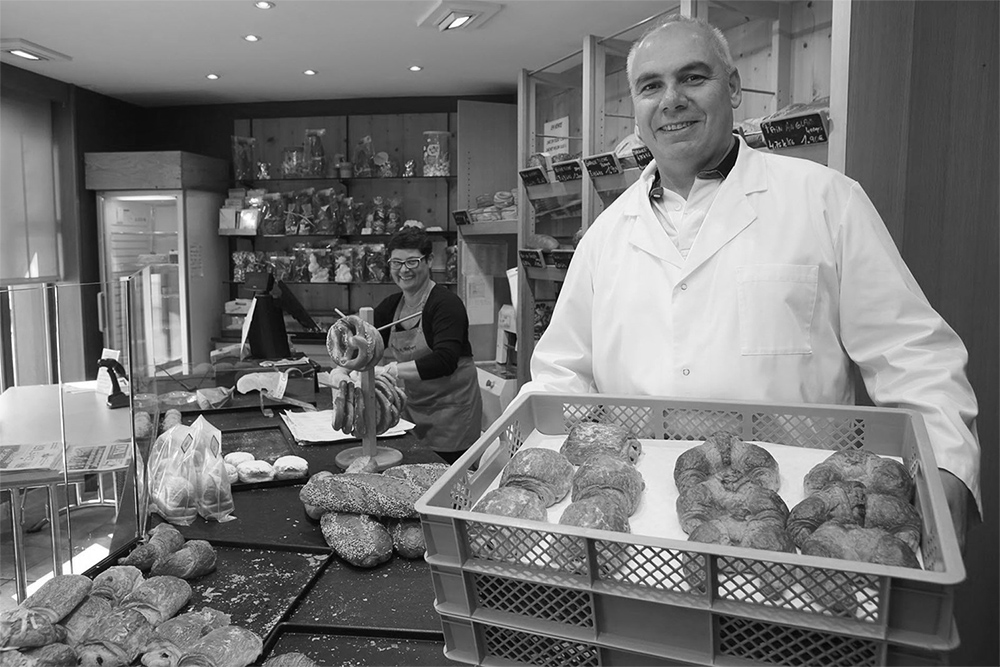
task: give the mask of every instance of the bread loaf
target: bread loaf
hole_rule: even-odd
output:
[[[151,575],[169,575],[183,579],[193,579],[214,571],[216,567],[216,551],[209,542],[202,540],[189,540],[177,551],[162,557],[155,562],[151,569]]]
[[[449,468],[449,464],[439,463],[418,463],[416,464],[403,464],[386,469],[382,474],[384,476],[401,478],[410,481],[420,488],[422,493],[429,489]]]
[[[300,496],[305,505],[314,507],[324,511],[342,512],[396,518],[410,518],[416,516],[415,503],[422,494],[421,488],[408,480],[379,474],[363,473],[343,473],[318,479],[314,476],[302,489]]]
[[[149,577],[131,593],[122,600],[121,607],[137,610],[147,619],[152,627],[156,626],[175,615],[190,599],[192,591],[190,585],[182,579],[174,576],[166,575]]]
[[[263,663],[263,667],[317,667],[317,663],[303,654],[296,652],[291,652],[270,657]]]
[[[389,530],[392,539],[395,552],[402,557],[410,559],[422,558],[427,550],[420,520],[416,519],[399,519],[390,521]]]
[[[340,558],[355,566],[369,568],[389,560],[393,552],[393,541],[385,527],[369,515],[328,511],[321,517],[321,530],[326,542]]]
[[[178,663],[179,667],[244,667],[253,663],[262,652],[263,644],[261,637],[252,631],[239,626],[230,625],[213,630],[205,635],[187,650]]]

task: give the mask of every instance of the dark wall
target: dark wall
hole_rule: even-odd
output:
[[[1000,180],[998,128],[1000,101],[1000,52],[998,48],[999,4],[991,0],[971,2],[915,2],[911,97],[906,178],[903,254],[928,297],[963,339],[970,353],[969,376],[979,402],[978,432],[982,450],[981,478],[985,521],[970,533],[965,556],[967,578],[958,591],[955,611],[962,643],[951,657],[951,665],[1000,665],[998,578],[1000,531],[997,476],[1000,471],[998,409],[1000,402],[998,310],[1000,303],[1000,273],[997,254],[1000,247]]]
[[[146,110],[147,134],[141,138],[141,150],[184,150],[208,156],[230,160],[232,155],[231,138],[236,120],[256,118],[309,117],[410,113],[449,113],[457,111],[458,97],[425,97],[421,98],[368,98],[337,100],[316,100],[291,102],[163,107]],[[469,96],[460,99],[516,104],[516,95],[500,96]]]

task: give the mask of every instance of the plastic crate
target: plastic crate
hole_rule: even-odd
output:
[[[941,655],[959,644],[952,618],[954,587],[965,579],[965,572],[941,483],[922,419],[912,411],[858,407],[762,404],[600,395],[531,394],[515,398],[506,417],[492,426],[418,501],[436,593],[436,609],[445,618],[487,622],[594,646],[628,652],[688,664],[806,664],[845,665],[893,663],[892,654]],[[512,455],[533,435],[558,436],[585,420],[611,422],[632,428],[642,440],[701,440],[723,428],[746,440],[829,450],[860,447],[880,455],[900,457],[916,482],[915,504],[923,519],[920,570],[580,528],[470,512],[471,508],[492,485]],[[771,634],[824,647],[810,660],[790,652],[768,661],[752,654]],[[448,648],[483,660],[481,651],[461,650],[448,641]],[[613,660],[590,664],[633,664]],[[857,643],[865,647],[859,655],[851,646]]]

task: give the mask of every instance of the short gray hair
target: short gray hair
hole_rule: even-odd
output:
[[[630,88],[633,80],[633,66],[638,48],[650,38],[672,25],[683,24],[690,26],[698,26],[709,36],[711,48],[724,64],[726,69],[725,73],[727,77],[737,69],[731,53],[728,42],[721,30],[702,19],[688,17],[677,14],[671,14],[661,22],[648,29],[639,39],[634,42],[628,54],[627,61],[627,76]]]

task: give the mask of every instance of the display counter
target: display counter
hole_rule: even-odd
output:
[[[308,517],[298,495],[306,479],[232,486],[236,520],[223,523],[197,518],[190,526],[177,526],[187,540],[207,540],[219,554],[216,571],[191,581],[192,596],[186,608],[196,610],[205,605],[231,615],[231,622],[254,631],[264,639],[264,651],[256,664],[262,664],[268,657],[297,651],[322,664],[381,665],[457,665],[443,655],[444,645],[440,619],[434,608],[434,589],[429,567],[423,559],[410,560],[395,556],[383,565],[368,569],[352,566],[336,557],[323,538],[319,521]],[[240,405],[215,411],[183,410],[181,423],[190,424],[201,415],[223,431],[223,451],[250,450],[261,460],[291,454],[308,460],[310,476],[322,470],[340,473],[335,457],[346,448],[358,446],[357,440],[334,444],[299,445],[291,436],[277,411],[298,408],[276,407],[274,417],[265,417],[258,406]],[[391,438],[379,438],[379,444],[400,450],[404,464],[443,462],[435,453],[417,445],[415,436],[408,434]],[[127,533],[116,537],[111,556],[86,574],[94,576],[112,565],[137,544]],[[309,395],[301,385],[294,392],[321,410],[330,408],[331,396],[328,388]],[[151,527],[163,521],[155,513],[150,520]]]

